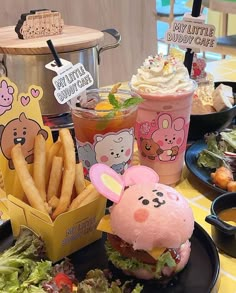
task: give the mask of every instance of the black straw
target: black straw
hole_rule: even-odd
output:
[[[187,48],[187,50],[185,54],[184,64],[188,70],[189,74],[190,76],[191,74],[193,58],[193,53],[192,53],[190,48]],[[192,10],[191,15],[194,17],[198,17],[200,14],[202,2],[202,0],[194,0],[192,7]]]
[[[60,67],[62,66],[61,60],[60,59],[53,44],[51,40],[48,40],[47,43],[50,50],[53,56],[57,66]]]

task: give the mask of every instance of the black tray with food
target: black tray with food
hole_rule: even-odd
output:
[[[203,183],[218,193],[233,192],[236,190],[235,172],[236,172],[236,128],[230,128],[223,131],[206,134],[203,139],[195,142],[186,150],[185,157],[185,161],[186,165],[190,172],[194,175]],[[219,175],[217,181],[215,176],[216,172]]]
[[[199,154],[202,150],[207,148],[207,146],[204,140],[199,140],[191,145],[186,151],[185,156],[185,163],[189,171],[195,176],[203,183],[215,191],[219,194],[221,194],[225,192],[226,191],[222,189],[213,184],[212,182],[211,175],[210,177],[211,170],[198,166],[197,161],[198,156]]]
[[[233,96],[233,105],[231,108],[227,108],[220,111],[204,113],[200,114],[191,114],[190,118],[190,122],[188,140],[197,140],[202,138],[207,133],[217,131],[221,131],[230,125],[235,123],[236,109],[235,97],[236,89],[236,83],[228,81],[220,81],[214,83],[215,89],[222,84],[232,88]]]
[[[142,293],[149,292],[147,293],[158,292],[179,292],[183,293],[187,292],[196,293],[200,293],[217,292],[219,281],[219,277],[220,263],[218,253],[213,241],[203,228],[195,222],[194,232],[190,240],[192,249],[190,258],[188,263],[184,270],[177,275],[174,279],[167,284],[160,285],[155,281],[143,281],[132,279],[129,277],[125,277],[120,271],[115,269],[108,261],[106,255],[104,245],[106,234],[104,233],[103,238],[97,241],[69,256],[69,257],[75,268],[76,276],[79,281],[83,280],[87,272],[94,269],[109,269],[112,274],[114,280],[120,279],[122,283],[128,280],[131,281],[130,286],[133,287],[138,283],[143,286]],[[9,220],[7,223],[0,228],[0,252],[6,249],[14,243],[10,222]]]

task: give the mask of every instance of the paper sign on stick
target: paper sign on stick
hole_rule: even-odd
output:
[[[173,45],[177,45],[183,48],[192,48],[196,53],[196,50],[201,49],[201,51],[205,51],[216,46],[215,26],[207,24],[203,24],[204,20],[203,16],[196,17],[192,17],[189,13],[185,13],[184,20],[174,20],[171,25],[170,29],[166,32],[165,37],[165,42]]]
[[[84,91],[88,88],[93,85],[93,79],[90,73],[84,68],[83,64],[79,63],[74,65],[66,60],[60,59],[62,66],[60,67],[55,66],[54,61],[44,66],[49,69],[57,72],[57,76],[54,77],[52,81],[55,88],[54,94],[56,99],[57,99],[58,103],[63,104],[76,97],[77,97]]]

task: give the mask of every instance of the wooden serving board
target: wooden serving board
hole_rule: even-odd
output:
[[[76,26],[71,26],[65,25],[63,28],[63,33],[59,35],[48,36],[39,38],[31,39],[19,39],[15,30],[15,26],[11,26],[5,27],[0,28],[0,53],[6,54],[19,55],[32,55],[49,54],[50,52],[46,42],[49,39],[51,39],[58,53],[68,52],[93,47],[97,45],[99,41],[103,39],[104,35],[102,32],[94,29]]]

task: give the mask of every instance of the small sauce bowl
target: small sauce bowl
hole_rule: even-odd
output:
[[[223,220],[219,217],[220,213],[229,209],[236,209],[236,193],[232,192],[228,192],[230,193],[225,193],[216,198],[212,203],[211,208],[211,215],[208,215],[205,219],[205,221],[211,224],[212,237],[217,247],[224,252],[229,255],[236,258],[236,224],[232,225]]]

